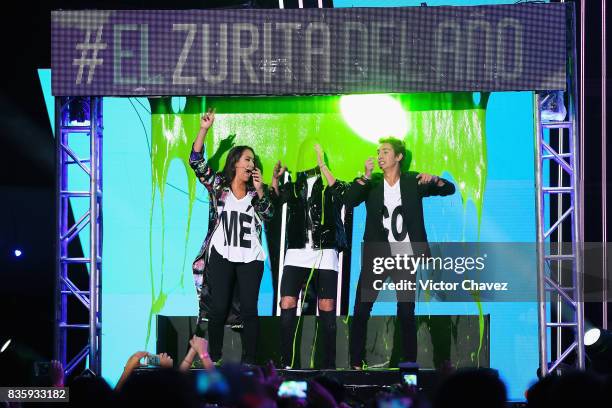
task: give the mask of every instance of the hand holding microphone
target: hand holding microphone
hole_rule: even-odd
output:
[[[253,184],[257,191],[261,191],[263,187],[262,175],[260,169],[256,168],[254,168],[251,172],[251,176],[253,180]]]

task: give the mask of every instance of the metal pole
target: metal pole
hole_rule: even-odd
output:
[[[607,65],[606,61],[607,55],[606,30],[606,0],[602,0],[601,3],[602,20],[601,55],[602,62],[601,69],[602,94],[601,99],[601,131],[602,129],[601,144],[602,176],[602,247],[602,261],[602,319],[603,321],[602,328],[607,330],[608,326],[608,321],[607,264],[607,139],[607,122],[606,118],[607,108]]]
[[[287,203],[284,203],[282,207],[281,216],[281,226],[279,256],[278,272],[277,287],[277,304],[273,306],[275,306],[276,310],[276,316],[280,316],[281,312],[281,295],[280,291],[284,265],[285,249],[286,222],[288,209],[287,207]],[[289,176],[288,171],[285,171],[284,176],[284,183],[287,183],[289,180]]]
[[[578,204],[575,208],[575,215],[577,220],[574,224],[573,238],[572,240],[575,246],[575,287],[576,317],[577,328],[576,326],[578,368],[584,369],[585,367],[583,296],[583,275],[582,254],[584,238],[584,149],[585,145],[584,132],[585,102],[584,98],[585,92],[585,43],[586,21],[586,1],[580,1],[580,56],[579,85],[580,89],[578,93],[579,103],[579,110],[577,119],[579,127],[579,143],[573,131],[571,143],[574,157],[578,157],[578,166],[574,166],[574,169],[579,168],[579,175],[574,171],[572,175],[574,188],[574,194],[578,194]]]
[[[579,222],[583,216],[582,208],[579,205],[574,207],[574,216],[578,222],[573,222],[572,240],[573,250],[575,255],[574,276],[574,291],[576,331],[575,334],[577,346],[578,368],[583,370],[585,367],[584,333],[583,274],[582,256],[583,246],[583,242],[580,235],[582,226]],[[576,195],[581,195],[581,187],[578,183],[579,177],[574,170],[571,176],[574,190],[572,193],[572,198],[575,203]],[[572,131],[570,142],[575,153],[578,148],[578,141]],[[575,163],[573,169],[578,167]],[[574,152],[574,157],[577,157]]]
[[[336,316],[341,316],[342,290],[343,276],[343,272],[344,250],[337,256],[339,257],[338,262],[337,290],[336,301]],[[344,226],[345,224],[346,206],[343,205],[341,211],[341,219]]]
[[[55,309],[54,358],[61,362],[62,366],[66,367],[66,343],[64,338],[66,329],[61,324],[65,322],[66,312],[64,308],[66,295],[62,292],[63,286],[61,277],[64,276],[64,265],[61,260],[63,252],[62,228],[65,227],[63,198],[60,192],[64,190],[63,151],[61,148],[64,134],[62,130],[62,98],[56,96],[55,101],[55,123],[56,165],[56,248],[55,254],[56,256],[56,263],[55,267],[56,275],[55,300]]]
[[[96,294],[97,326],[96,324],[97,334],[97,353],[98,375],[102,374],[101,358],[102,354],[102,335],[101,331],[102,319],[102,298],[101,294],[102,288],[102,267],[103,223],[102,201],[103,197],[103,179],[102,175],[103,163],[103,152],[102,148],[103,140],[103,97],[96,98],[97,103],[96,114],[96,132],[98,159],[97,171],[98,201],[98,222],[96,223],[97,233],[97,254],[99,261],[96,275],[97,283],[95,288]]]
[[[90,271],[89,277],[90,297],[89,320],[89,367],[95,374],[99,372],[98,362],[97,325],[97,307],[98,295],[97,291],[98,273],[98,232],[97,228],[98,214],[98,207],[97,203],[98,195],[98,159],[97,130],[96,125],[97,119],[96,98],[90,96],[90,156],[91,160],[90,183],[90,257],[89,261]]]
[[[544,376],[548,374],[547,335],[546,318],[546,298],[544,248],[543,228],[544,214],[542,164],[542,147],[541,142],[542,136],[542,131],[540,117],[540,98],[538,94],[534,93],[533,101],[535,144],[535,152],[534,156],[536,191],[536,225],[537,247],[537,257],[538,261],[537,268],[538,300],[538,333],[539,347],[540,367],[541,375]]]
[[[574,190],[572,194],[574,203],[578,202],[574,211],[575,220],[572,232],[572,243],[576,256],[574,268],[574,300],[576,304],[576,336],[578,364],[579,369],[585,369],[584,333],[583,275],[582,254],[584,239],[584,214],[582,210],[584,206],[584,123],[585,49],[586,2],[581,0],[580,5],[580,68],[578,72],[578,117],[572,118],[573,128],[570,134],[570,142],[573,155],[576,159],[572,164],[573,172],[571,177]],[[578,138],[575,131],[576,122],[578,122]],[[575,85],[571,87],[575,95]],[[575,78],[575,71],[571,77]]]
[[[556,327],[556,350],[557,360],[562,356],[562,327]],[[561,255],[563,251],[563,221],[557,226],[557,246],[558,244],[557,254]],[[557,323],[562,321],[563,302],[560,294],[557,294],[557,306],[556,317]],[[558,150],[561,155],[564,153],[564,128],[558,128]],[[561,219],[563,212],[563,194],[557,194],[557,220]],[[557,282],[559,286],[563,287],[562,261],[557,261]],[[558,177],[557,186],[563,186],[563,179],[564,171],[562,167],[557,164],[558,170]]]
[[[579,187],[578,207],[582,210],[584,204],[584,195],[583,191],[584,181],[584,121],[585,103],[584,99],[585,91],[585,45],[586,11],[585,0],[580,1],[580,54],[579,59],[580,63],[579,76],[579,90],[578,94],[579,104],[578,120],[579,128],[579,142],[578,146],[579,150],[573,150],[578,153],[579,161],[579,176],[578,183]],[[580,211],[578,235],[575,237],[579,242],[583,242],[584,232],[584,223],[582,211]]]

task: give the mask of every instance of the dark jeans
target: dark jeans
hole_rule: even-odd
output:
[[[243,323],[243,333],[242,337],[243,363],[254,363],[256,355],[258,331],[258,296],[263,273],[263,261],[254,261],[247,263],[230,262],[221,256],[213,247],[211,251],[208,269],[211,297],[211,306],[209,316],[209,353],[213,361],[217,361],[221,358],[224,334],[224,326],[232,300],[235,283],[238,287],[240,306],[240,316]]]
[[[366,341],[367,329],[367,325],[376,296],[376,292],[368,291],[368,294],[364,295],[365,289],[362,288],[366,285],[371,285],[373,278],[385,280],[389,275],[382,275],[374,277],[370,274],[362,272],[358,282],[350,335],[350,366],[362,366],[364,359],[364,352]],[[414,298],[410,296],[404,296],[399,292],[395,292],[398,298],[397,307],[397,314],[399,321],[401,345],[402,349],[402,361],[407,361],[416,362],[417,352],[417,337],[415,315],[415,307]],[[391,274],[392,281],[398,280]]]

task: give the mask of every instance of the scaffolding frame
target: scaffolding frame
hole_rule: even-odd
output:
[[[567,120],[558,122],[542,120],[541,93],[534,92],[535,160],[536,205],[537,271],[538,295],[538,330],[540,374],[544,376],[555,370],[575,351],[574,365],[581,370],[585,368],[583,279],[583,216],[582,211],[583,195],[582,158],[583,146],[582,129],[577,109],[577,63],[575,41],[576,35],[575,16],[573,10],[568,17],[567,42],[568,46],[567,81]],[[563,350],[562,336],[564,328],[572,330],[574,340]],[[548,348],[553,329],[556,333],[556,357],[552,360]],[[546,309],[553,298],[556,302],[556,314]],[[564,227],[570,233],[569,243],[564,238]],[[552,178],[544,172],[556,170],[556,178]],[[558,211],[551,211],[550,205],[555,199]],[[556,243],[550,239],[556,234]],[[555,133],[558,139],[554,143]],[[546,214],[550,217],[547,223]]]
[[[67,376],[76,368],[84,361],[91,371],[101,375],[101,298],[102,234],[102,97],[55,97],[56,170],[56,190],[57,228],[56,247],[55,358],[61,362]],[[71,199],[88,198],[88,209],[77,219],[76,213],[72,224],[69,219],[70,205]],[[78,347],[80,351],[72,356],[68,356],[68,343],[82,341],[76,333],[87,329],[87,341]],[[83,257],[76,257],[69,253],[69,245],[77,236],[87,251]],[[88,156],[80,158],[73,146],[82,140],[74,142],[75,138],[87,138],[89,142]],[[76,171],[88,178],[88,189],[78,186],[75,181],[69,182],[69,174]],[[75,310],[79,304],[88,312],[87,322],[78,321],[83,311]],[[87,279],[78,275],[84,273],[84,265],[88,273]],[[83,286],[86,279],[88,287],[78,287],[77,281]],[[80,264],[81,268],[74,270]]]

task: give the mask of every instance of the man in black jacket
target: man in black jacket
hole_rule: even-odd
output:
[[[405,242],[426,244],[427,236],[424,224],[422,198],[436,195],[443,196],[453,194],[456,189],[452,183],[440,177],[423,173],[400,171],[407,152],[404,143],[400,140],[391,137],[379,140],[378,164],[383,173],[372,177],[373,159],[367,159],[365,176],[356,179],[344,196],[347,207],[354,207],[365,201],[367,214],[363,239],[364,244],[371,243]],[[363,365],[367,325],[375,297],[363,295],[368,291],[372,294],[372,288],[365,286],[372,282],[373,271],[362,268],[357,288],[350,340],[350,363],[353,368],[360,369]],[[414,312],[414,301],[402,300],[398,291],[397,314],[400,322],[401,332],[402,357],[404,361],[416,361],[417,354],[415,317]]]

